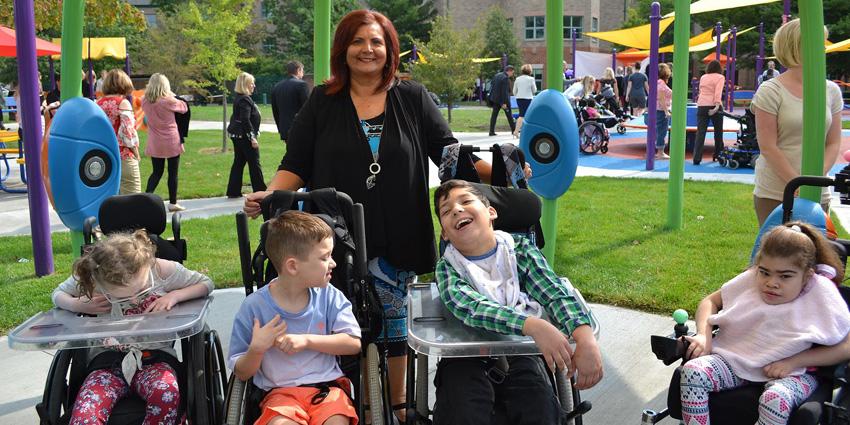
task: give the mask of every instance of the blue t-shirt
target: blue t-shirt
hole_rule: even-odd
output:
[[[648,81],[647,76],[641,72],[637,72],[630,75],[629,80],[632,85],[630,95],[631,98],[646,98],[647,94],[645,85]]]
[[[247,352],[252,336],[254,318],[258,319],[262,327],[277,315],[287,322],[287,333],[325,335],[345,333],[359,338],[361,335],[360,328],[353,314],[350,302],[340,291],[331,285],[324,288],[311,288],[309,301],[305,309],[297,313],[290,313],[284,310],[274,301],[269,291],[270,283],[250,295],[242,304],[235,318],[230,343],[228,366],[233,369],[238,358]],[[309,350],[289,355],[272,346],[264,355],[261,366],[253,378],[253,384],[266,391],[281,387],[295,387],[300,385],[331,381],[344,375],[337,364],[336,356]]]

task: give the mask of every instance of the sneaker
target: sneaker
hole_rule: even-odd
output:
[[[489,136],[497,136],[497,134],[495,133],[489,133]]]
[[[179,204],[173,204],[169,203],[168,206],[168,211],[170,212],[174,212],[183,211],[187,209]]]

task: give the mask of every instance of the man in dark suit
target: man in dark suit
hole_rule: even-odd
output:
[[[307,83],[302,80],[303,76],[303,64],[298,61],[289,61],[286,66],[289,77],[281,81],[274,86],[271,95],[271,102],[273,115],[280,135],[280,139],[285,141],[289,130],[295,116],[309,97],[309,88]]]
[[[491,81],[491,88],[489,97],[492,109],[490,121],[489,132],[489,136],[495,136],[495,124],[500,110],[504,110],[512,132],[515,130],[515,123],[512,114],[510,102],[511,93],[510,84],[510,79],[513,75],[515,68],[511,65],[507,65],[503,71],[496,74]]]

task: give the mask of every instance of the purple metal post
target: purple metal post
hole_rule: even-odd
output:
[[[89,88],[90,92],[89,94],[90,99],[96,99],[95,88],[95,77],[93,71],[93,66],[91,56],[91,37],[87,38],[88,42],[88,54],[87,52],[88,60],[88,72],[85,80],[89,82]]]
[[[502,67],[501,71],[504,71],[505,68],[508,64],[508,55],[505,53],[503,53],[501,61]]]
[[[729,77],[729,111],[731,112],[735,107],[735,76],[738,66],[738,60],[736,58],[738,47],[738,27],[732,27],[732,33],[728,35],[730,36],[729,43],[732,47],[732,55],[727,60],[733,64],[728,68],[731,69],[732,73]]]
[[[612,70],[616,70],[617,66],[617,51],[618,50],[614,49],[612,51]]]
[[[127,53],[125,57],[125,72],[129,77],[131,74],[131,63],[129,55],[129,53]]]
[[[646,170],[654,170],[655,146],[657,132],[656,126],[657,104],[658,56],[659,43],[658,40],[659,36],[660,6],[659,2],[653,2],[651,6],[650,25],[650,42],[649,63],[647,73],[649,84],[649,89],[647,107],[647,138],[646,161]]]
[[[755,88],[758,89],[760,82],[760,78],[762,74],[763,70],[764,52],[764,44],[765,40],[764,33],[764,24],[760,22],[759,27],[759,49],[758,54],[756,58],[755,69]]]
[[[418,54],[416,45],[414,44],[412,47],[411,51],[411,55],[410,62],[412,62],[414,63],[418,61]]]
[[[695,103],[698,101],[699,93],[699,79],[697,78],[692,78],[691,83],[692,102]]]
[[[49,71],[49,86],[51,91],[55,90],[56,86],[55,79],[55,74],[54,63],[52,57],[48,57]]]
[[[577,33],[574,27],[571,31],[572,45],[572,62],[573,78],[579,78],[577,73],[576,52],[576,46],[577,40],[576,42]]]
[[[784,24],[791,20],[791,1],[789,0],[784,0],[782,23]]]
[[[731,111],[732,100],[731,97],[731,79],[732,69],[731,67],[732,63],[731,58],[732,52],[731,33],[730,31],[730,36],[727,40],[727,57],[725,69],[726,82],[725,93],[725,103],[727,111]]]
[[[721,56],[721,52],[722,30],[722,26],[720,22],[717,22],[715,28],[715,36],[717,40],[716,45],[716,54],[715,59],[719,61]]]
[[[42,136],[38,88],[39,86],[37,71],[33,1],[25,0],[14,0],[14,16],[17,42],[16,47],[20,96],[20,109],[26,161],[26,172],[29,179],[27,190],[33,251],[36,275],[40,277],[52,274],[54,269],[48,211],[48,201],[41,172],[41,146]]]

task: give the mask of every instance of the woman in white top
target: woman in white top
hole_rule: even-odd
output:
[[[761,153],[755,165],[754,207],[760,227],[771,212],[781,203],[784,187],[792,179],[800,175],[803,143],[802,135],[803,119],[802,60],[800,23],[798,19],[785,24],[775,33],[773,47],[776,58],[788,70],[779,76],[761,84],[754,96],[751,108],[755,115],[757,136]],[[824,142],[824,176],[835,164],[841,143],[841,114],[843,103],[840,90],[836,84],[826,80],[826,113],[824,118],[827,130]],[[824,189],[821,200],[825,212],[829,209],[829,193]]]
[[[521,68],[521,75],[515,79],[513,90],[513,94],[516,98],[519,111],[519,116],[513,136],[518,137],[523,122],[524,116],[529,106],[534,95],[537,91],[536,83],[532,73],[532,68],[530,64],[524,64]]]

